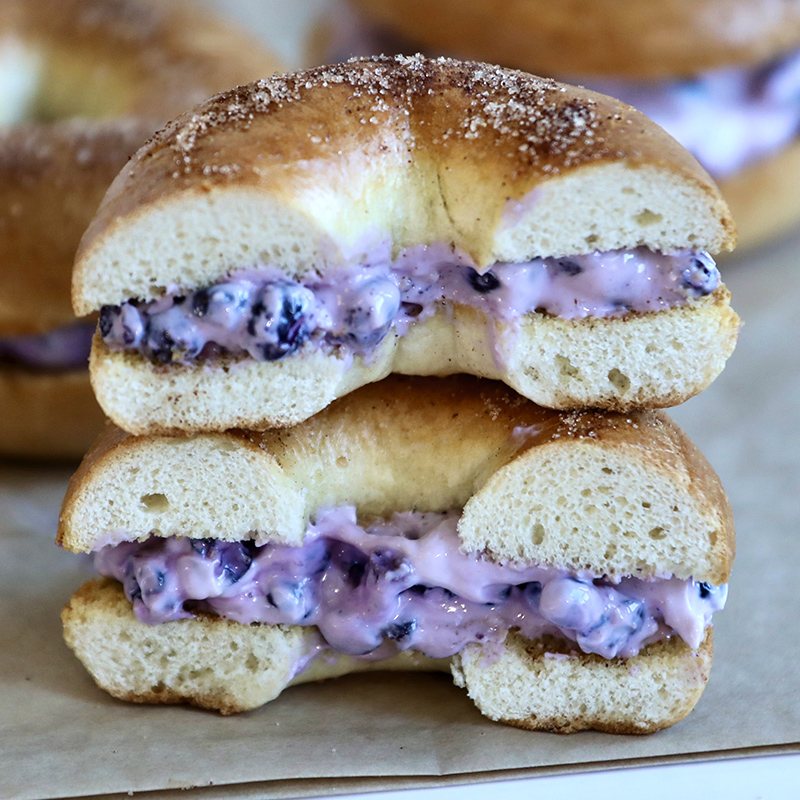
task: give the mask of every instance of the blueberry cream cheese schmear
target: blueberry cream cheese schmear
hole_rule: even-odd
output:
[[[733,247],[736,234],[727,209],[712,181],[687,152],[635,110],[605,96],[502,68],[417,56],[365,60],[276,77],[221,94],[171,123],[138,153],[113,184],[81,245],[72,282],[76,313],[101,313],[91,361],[93,387],[110,418],[131,433],[188,432],[292,425],[318,412],[336,398],[392,373],[440,376],[462,372],[501,380],[541,405],[564,410],[589,406],[619,411],[675,405],[703,389],[718,375],[734,346],[739,325],[712,256]]]
[[[304,346],[347,357],[357,353],[368,361],[387,335],[403,336],[410,328],[457,304],[480,310],[492,324],[518,326],[524,315],[537,312],[568,319],[617,317],[627,313],[665,310],[713,293],[720,283],[719,272],[708,253],[681,252],[666,256],[646,249],[534,260],[518,264],[499,264],[481,273],[465,254],[440,245],[408,247],[393,260],[388,246],[377,252],[365,263],[339,270],[322,279],[313,276],[301,281],[290,281],[278,270],[270,267],[235,273],[220,283],[192,292],[169,293],[145,304],[135,301],[102,308],[99,330],[104,344],[114,352],[136,352],[156,364],[212,364],[224,356],[246,356],[259,361],[276,361],[291,355]],[[503,348],[489,339],[488,348],[497,361],[502,360]]]
[[[100,576],[75,594],[63,612],[66,640],[101,687],[118,697],[139,702],[188,702],[230,713],[261,706],[291,684],[370,669],[433,669],[449,671],[486,716],[530,729],[650,732],[683,719],[701,695],[711,664],[713,614],[724,607],[734,544],[730,506],[715,474],[684,434],[661,412],[559,412],[538,407],[497,382],[462,378],[393,378],[355,390],[303,424],[282,430],[134,437],[110,426],[72,480],[61,514],[59,541],[68,550],[92,553]]]

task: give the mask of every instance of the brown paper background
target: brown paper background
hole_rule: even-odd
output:
[[[295,687],[264,708],[231,719],[184,707],[135,706],[117,702],[98,690],[61,641],[59,610],[69,596],[92,573],[87,559],[61,552],[53,544],[58,508],[70,469],[0,465],[0,797],[27,799],[151,791],[154,798],[178,797],[173,790],[214,785],[214,790],[181,791],[179,797],[279,797],[525,776],[530,774],[800,750],[800,624],[796,613],[800,539],[800,236],[723,264],[723,274],[746,325],[728,368],[709,390],[672,413],[714,464],[731,496],[737,523],[738,551],[727,609],[716,617],[714,670],[707,690],[691,717],[671,729],[645,738],[586,733],[566,737],[514,730],[485,720],[445,675],[355,676],[321,684]],[[251,4],[230,0],[223,4],[237,11]]]

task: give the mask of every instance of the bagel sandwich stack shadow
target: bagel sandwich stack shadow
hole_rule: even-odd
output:
[[[710,253],[732,248],[736,234],[726,206],[706,172],[658,127],[629,107],[603,95],[483,64],[417,57],[376,58],[276,77],[220,94],[174,121],[144,146],[115,181],[82,242],[73,276],[76,313],[100,312],[91,360],[93,385],[111,423],[72,479],[60,517],[59,543],[68,550],[93,553],[101,577],[78,590],[63,611],[65,638],[100,686],[117,697],[138,702],[186,702],[230,713],[256,708],[292,684],[369,669],[448,670],[486,716],[528,729],[651,732],[689,714],[705,686],[712,659],[712,614],[724,605],[735,544],[730,506],[715,473],[683,433],[658,408],[681,402],[713,381],[733,348],[739,324]]]

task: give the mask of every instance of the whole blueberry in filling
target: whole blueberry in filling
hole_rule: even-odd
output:
[[[467,279],[474,290],[481,294],[486,294],[500,288],[501,282],[495,273],[490,270],[482,274],[469,266],[466,270]]]
[[[130,302],[120,306],[106,306],[101,309],[99,321],[100,335],[105,339],[112,337],[117,339],[128,347],[135,347],[140,344],[145,330],[145,325],[138,309],[134,303]]]
[[[215,545],[215,551],[221,567],[222,574],[229,583],[233,584],[240,580],[250,567],[253,557],[250,543],[240,542],[229,542],[217,541]]]
[[[120,306],[105,306],[100,310],[99,323],[99,329],[102,337],[105,338],[109,337],[112,331],[114,324],[120,313]]]
[[[251,310],[251,316],[247,324],[247,331],[251,338],[251,344],[248,350],[257,350],[255,357],[261,356],[264,360],[271,361],[277,360],[298,350],[309,337],[312,329],[313,322],[314,296],[311,291],[299,285],[281,282],[264,286],[257,294]]]
[[[594,652],[609,658],[616,656],[641,629],[645,621],[645,607],[643,602],[634,599],[628,598],[606,610],[599,619],[594,622],[591,627],[577,630],[576,641],[585,652]]]

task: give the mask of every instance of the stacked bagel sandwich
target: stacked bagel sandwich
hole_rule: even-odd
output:
[[[556,4],[543,0],[519,0],[501,4],[480,0],[444,0],[431,5],[423,0],[348,0],[349,7],[337,7],[319,28],[314,56],[345,58],[379,52],[430,52],[488,61],[587,86],[622,99],[647,114],[689,149],[716,179],[737,220],[741,246],[750,247],[788,230],[800,221],[800,198],[796,180],[800,167],[800,141],[797,136],[800,118],[800,4],[795,0],[671,0],[664,4],[643,0],[577,0]]]
[[[277,70],[275,59],[246,35],[182,0],[0,0],[0,256],[4,265],[0,274],[0,456],[43,459],[80,459],[101,430],[104,419],[91,390],[87,365],[94,322],[76,322],[70,303],[70,274],[78,244],[111,181],[134,152],[166,121],[218,90]]]
[[[72,291],[77,314],[100,312],[90,365],[98,399],[113,421],[73,478],[61,513],[59,542],[69,550],[94,553],[101,576],[75,594],[63,613],[66,640],[102,687],[115,696],[139,702],[187,702],[229,713],[258,707],[292,683],[373,669],[448,669],[488,717],[531,729],[648,732],[670,725],[689,713],[707,681],[712,649],[711,617],[724,603],[734,546],[730,507],[713,469],[659,408],[680,402],[710,384],[734,346],[738,323],[710,253],[733,247],[734,225],[714,184],[694,160],[645,117],[609,97],[483,64],[401,57],[372,59],[275,77],[215,97],[174,121],[143,147],[111,187],[79,250]]]

